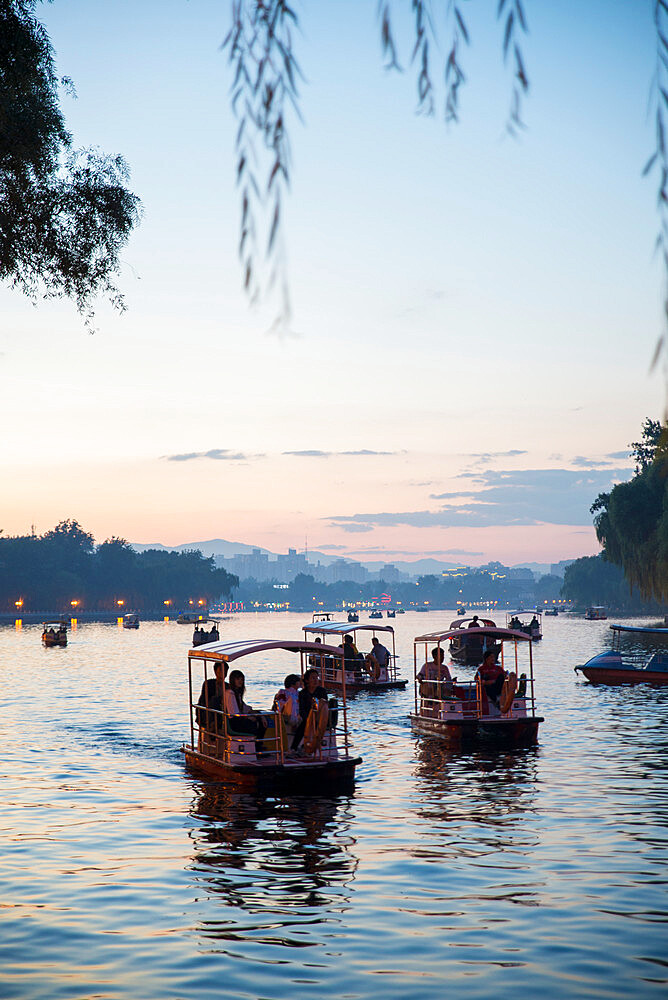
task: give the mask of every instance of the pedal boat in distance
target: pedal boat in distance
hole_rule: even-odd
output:
[[[337,647],[337,652],[340,658],[342,654],[339,644],[343,645],[346,635],[351,635],[356,648],[358,648],[358,637],[360,633],[368,637],[370,652],[372,647],[371,639],[375,636],[383,643],[383,639],[391,639],[390,659],[386,669],[376,679],[368,672],[363,655],[360,659],[338,659],[334,661],[323,655],[321,674],[324,686],[338,691],[344,687],[349,694],[361,691],[382,691],[404,689],[409,681],[398,678],[394,628],[390,625],[376,625],[342,622],[312,622],[302,628],[306,638],[313,640],[318,637],[322,643],[328,642]],[[316,649],[325,648],[318,643]]]
[[[580,673],[593,685],[633,685],[643,683],[662,686],[668,685],[668,649],[652,652],[637,650],[624,655],[621,648],[623,639],[628,636],[632,639],[668,640],[668,628],[644,628],[639,626],[610,625],[613,635],[612,649],[594,656],[584,664],[574,667],[575,672]]]
[[[56,622],[52,623],[44,623],[41,638],[45,648],[58,646],[63,647],[67,646],[67,626],[62,622]]]
[[[317,747],[311,754],[293,755],[289,745],[292,738],[280,712],[259,710],[242,716],[235,716],[208,706],[203,708],[197,704],[201,682],[215,678],[214,665],[221,662],[242,669],[251,688],[253,680],[252,659],[265,665],[268,653],[293,653],[299,658],[292,672],[303,674],[309,667],[309,658],[315,654],[342,659],[342,650],[305,641],[254,639],[240,641],[214,642],[188,652],[188,683],[190,710],[190,742],[181,746],[187,764],[192,770],[214,780],[229,781],[246,786],[280,787],[291,790],[306,786],[324,792],[352,783],[361,757],[353,755],[350,747],[345,688],[341,691],[341,701],[335,707],[330,699],[326,730],[317,733]],[[259,748],[257,738],[235,726],[236,719],[251,720],[260,716],[268,723]],[[277,678],[291,672],[284,655],[277,657]],[[305,743],[315,720],[307,720]]]
[[[537,742],[539,724],[545,720],[536,714],[532,649],[531,639],[525,633],[497,627],[487,627],[476,630],[484,634],[486,647],[499,648],[500,662],[506,675],[498,706],[489,699],[480,678],[462,681],[429,680],[422,685],[417,675],[423,663],[431,661],[431,651],[436,647],[445,651],[456,630],[431,633],[414,639],[414,669],[415,697],[414,710],[410,715],[412,726],[420,734],[437,738],[453,744],[499,740],[511,745],[531,745]]]

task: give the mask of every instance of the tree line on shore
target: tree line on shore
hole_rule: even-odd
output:
[[[214,565],[214,559],[204,557],[200,551],[171,552],[150,549],[139,553],[122,538],[112,537],[98,545],[76,520],[64,520],[42,535],[0,537],[0,607],[3,613],[54,611],[70,613],[74,607],[78,611],[175,611],[203,601],[203,607],[230,595],[239,579]]]

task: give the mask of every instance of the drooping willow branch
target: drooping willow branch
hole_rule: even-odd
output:
[[[650,95],[654,108],[655,130],[655,149],[643,169],[643,177],[655,172],[658,176],[657,195],[657,208],[659,216],[659,230],[655,245],[656,250],[661,256],[665,271],[668,275],[668,137],[666,133],[666,115],[668,108],[668,3],[664,0],[655,0],[654,15],[656,34],[656,66]],[[658,340],[652,364],[653,368],[662,352],[665,352],[665,333]],[[665,315],[668,320],[668,282],[664,304]]]
[[[290,148],[285,119],[290,106],[299,116],[297,83],[300,73],[293,51],[292,30],[297,24],[296,15],[284,0],[233,0],[231,29],[222,46],[228,50],[233,75],[231,104],[238,123],[236,138],[237,165],[236,174],[241,193],[241,214],[239,252],[243,267],[245,288],[251,300],[256,303],[265,290],[257,260],[262,255],[270,262],[270,274],[266,289],[280,281],[282,299],[280,325],[287,326],[290,310],[285,258],[279,236],[281,228],[283,196],[289,186],[290,174]]]

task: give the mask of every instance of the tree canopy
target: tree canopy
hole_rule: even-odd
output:
[[[124,309],[123,298],[113,280],[119,269],[119,255],[140,215],[139,199],[127,189],[128,169],[121,156],[106,156],[93,149],[74,150],[60,107],[60,87],[72,89],[71,80],[57,78],[53,49],[46,31],[35,15],[36,0],[0,0],[0,277],[30,297],[72,298],[90,327],[95,297],[105,294],[116,308]]]
[[[71,601],[76,600],[81,611],[118,611],[119,606],[137,611],[164,611],[167,600],[171,609],[188,608],[191,601],[204,601],[206,605],[229,595],[238,582],[236,577],[215,566],[213,557],[205,558],[199,550],[177,552],[150,550],[138,553],[122,538],[113,537],[96,546],[93,536],[84,530],[76,520],[64,520],[41,536],[31,535],[0,538],[0,611],[14,612],[17,599],[21,601],[23,611],[71,611]]]
[[[638,589],[645,598],[668,599],[668,426],[648,419],[644,422],[641,440],[630,445],[636,464],[634,476],[629,482],[618,484],[608,493],[599,494],[591,507],[598,539],[602,545],[605,558],[622,568],[629,584]]]

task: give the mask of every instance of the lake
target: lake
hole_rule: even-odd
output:
[[[411,678],[407,691],[355,696],[348,704],[354,745],[363,758],[353,792],[339,797],[261,797],[197,779],[185,770],[179,746],[188,736],[187,655],[193,628],[170,622],[145,622],[134,632],[109,624],[84,624],[71,631],[67,648],[43,649],[40,626],[0,627],[2,770],[0,893],[0,997],[57,1000],[204,1000],[208,998],[425,998],[590,998],[665,997],[668,983],[668,689],[593,688],[572,670],[609,643],[609,624],[562,616],[544,619],[544,640],[534,648],[538,711],[545,717],[534,749],[455,751],[412,733],[407,717],[412,704],[413,636],[448,626],[452,613],[407,614],[394,620],[401,673]],[[306,617],[294,614],[242,614],[220,624],[221,639],[299,637]],[[295,660],[269,654],[246,672],[248,702],[266,708]],[[458,666],[460,679],[473,672]]]

